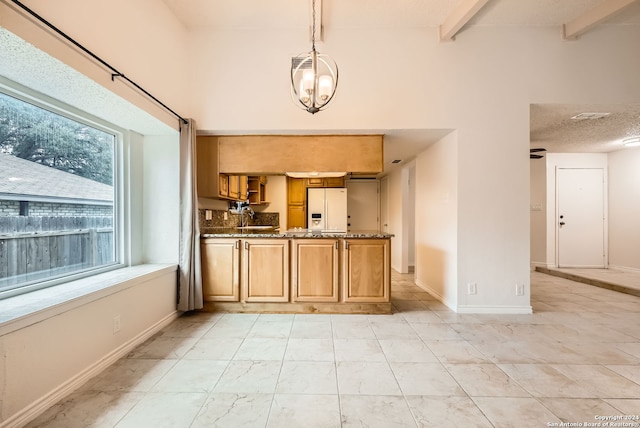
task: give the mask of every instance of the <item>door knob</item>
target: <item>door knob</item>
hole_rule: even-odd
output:
[[[562,222],[562,221],[558,224],[561,226],[565,225],[565,222]]]

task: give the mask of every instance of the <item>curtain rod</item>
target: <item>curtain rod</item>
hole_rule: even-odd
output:
[[[175,116],[186,125],[188,121],[182,117],[173,110],[135,82],[127,77],[122,73],[82,45],[34,11],[19,1],[17,0],[13,0],[11,1],[17,5],[51,29],[59,35],[111,71],[111,79],[113,82],[117,76],[125,80],[165,109]]]

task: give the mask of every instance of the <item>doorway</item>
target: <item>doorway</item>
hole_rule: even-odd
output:
[[[604,174],[604,168],[563,168],[557,167],[556,172],[556,194],[557,200],[556,207],[557,267],[590,268],[606,268],[606,228]]]
[[[348,229],[352,231],[380,231],[379,218],[379,182],[375,179],[353,179],[346,181],[347,192],[348,222]]]

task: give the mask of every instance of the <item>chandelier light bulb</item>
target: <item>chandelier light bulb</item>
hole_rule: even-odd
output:
[[[333,79],[328,75],[323,75],[319,77],[319,81],[318,85],[319,95],[322,101],[326,101],[331,95],[333,87]]]

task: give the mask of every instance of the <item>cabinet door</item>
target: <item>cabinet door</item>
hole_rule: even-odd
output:
[[[229,196],[229,176],[225,174],[219,174],[218,178],[219,182],[219,196],[225,198]]]
[[[390,250],[389,239],[344,239],[343,266],[343,301],[348,302],[390,302]]]
[[[289,302],[289,239],[275,239],[249,239],[244,241],[244,248],[242,262],[242,278],[243,300],[247,302]]]
[[[329,177],[324,179],[325,188],[326,187],[344,187],[344,177]]]
[[[203,296],[205,301],[239,301],[239,291],[240,255],[239,245],[240,241],[236,239],[206,239],[201,241],[202,276],[203,286]]]
[[[327,239],[302,239],[293,241],[292,268],[293,300],[303,302],[338,302],[339,271],[338,266],[338,241]]]
[[[305,205],[306,199],[306,194],[305,179],[299,179],[293,178],[287,177],[287,183],[288,191],[287,200],[289,205]]]
[[[242,201],[246,201],[248,198],[248,176],[238,176],[239,192],[239,199]]]
[[[229,175],[228,194],[230,199],[239,199],[240,194],[239,191],[239,176],[235,175]]]
[[[296,227],[302,228],[306,228],[306,206],[289,205],[288,207],[287,226],[289,230]]]
[[[322,178],[307,178],[306,181],[306,186],[309,187],[324,187],[324,179]]]
[[[217,137],[207,136],[198,136],[196,142],[196,154],[197,172],[198,194],[200,197],[215,198],[219,197],[218,169],[218,141]]]

